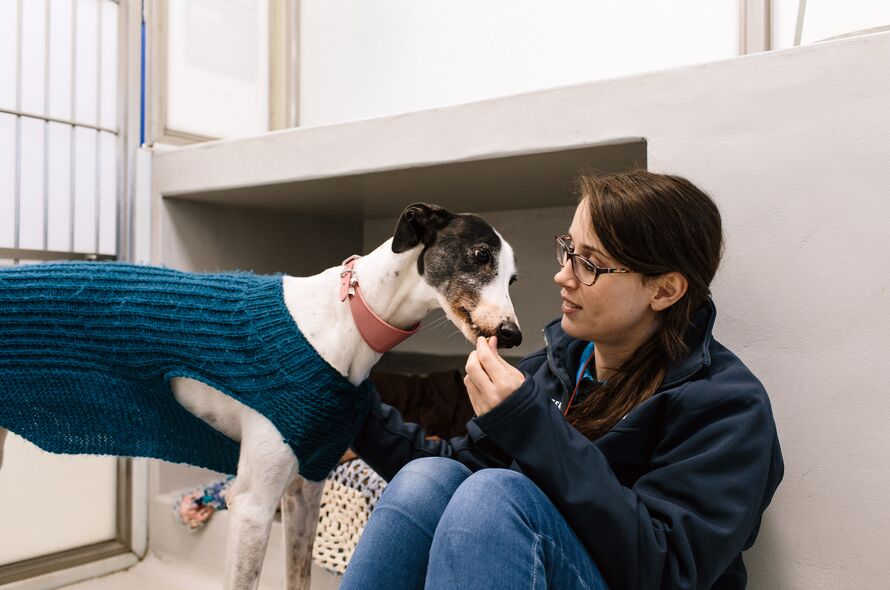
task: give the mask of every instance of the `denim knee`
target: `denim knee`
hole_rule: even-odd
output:
[[[470,529],[487,530],[493,522],[501,525],[506,521],[505,516],[520,516],[530,511],[536,511],[541,501],[547,498],[534,483],[522,474],[512,470],[491,468],[478,471],[464,480],[453,494],[451,501],[443,517],[448,523],[464,530]]]
[[[431,590],[477,588],[590,588],[605,589],[605,583],[593,559],[559,511],[542,490],[525,475],[507,469],[485,469],[472,474],[459,486],[441,517],[431,545],[425,587]]]
[[[472,472],[467,467],[455,460],[444,457],[426,457],[413,460],[403,467],[388,484],[383,493],[378,506],[388,505],[392,506],[396,505],[411,509],[431,504],[442,504],[442,510],[450,500],[454,492]]]

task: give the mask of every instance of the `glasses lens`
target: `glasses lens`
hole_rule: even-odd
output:
[[[556,237],[555,241],[556,249],[556,258],[560,267],[564,266],[568,257],[568,253],[566,245],[564,241],[560,237]]]
[[[557,236],[555,241],[556,243],[556,255],[557,261],[560,267],[564,267],[568,259],[571,258],[573,272],[576,278],[584,284],[589,286],[595,282],[596,276],[595,270],[588,265],[585,261],[578,256],[574,256],[570,254],[570,247],[563,237]]]
[[[576,277],[585,285],[592,285],[595,281],[597,276],[595,269],[591,268],[584,260],[577,256],[573,257],[573,269]]]

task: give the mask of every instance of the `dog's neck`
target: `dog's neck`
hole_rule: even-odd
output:
[[[340,276],[341,267],[337,266],[311,277],[284,277],[284,297],[288,309],[308,341],[330,365],[356,385],[367,378],[371,369],[381,356],[364,341],[353,320],[348,302],[339,300]],[[400,254],[393,253],[389,240],[369,254],[355,261],[354,268],[363,296],[370,308],[381,318],[397,328],[408,329],[417,323],[431,310],[439,306],[435,290],[424,281],[417,269],[417,259],[422,250],[420,246]]]

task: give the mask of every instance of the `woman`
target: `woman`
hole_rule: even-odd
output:
[[[480,339],[467,361],[465,382],[477,417],[468,423],[468,436],[447,441],[427,441],[418,425],[404,423],[396,410],[377,401],[354,444],[355,450],[390,483],[372,514],[340,588],[593,588],[745,588],[747,576],[740,552],[753,545],[762,515],[782,477],[783,464],[769,400],[760,382],[733,354],[712,338],[715,310],[708,291],[722,253],[721,217],[713,201],[683,177],[637,172],[579,179],[580,200],[567,235],[556,238],[562,318],[544,328],[546,348],[521,360],[517,370],[498,356],[494,342]]]

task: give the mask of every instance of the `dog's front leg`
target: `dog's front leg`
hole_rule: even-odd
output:
[[[282,437],[270,422],[258,414],[250,413],[242,422],[242,437],[237,476],[226,496],[229,512],[229,527],[227,540],[225,590],[253,590],[257,588],[274,516],[287,484],[296,474],[297,462],[292,450],[282,441]]]
[[[289,485],[282,500],[281,508],[284,539],[286,590],[309,590],[311,575],[312,551],[318,525],[320,502],[325,482],[311,482],[297,475]]]

